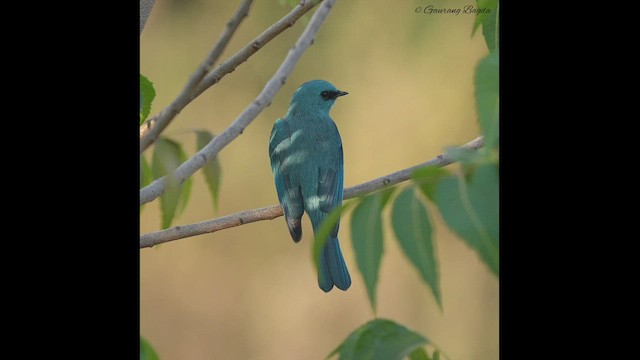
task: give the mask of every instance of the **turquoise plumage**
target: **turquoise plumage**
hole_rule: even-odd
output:
[[[342,142],[338,130],[329,113],[337,98],[348,93],[336,89],[334,85],[324,80],[312,80],[301,85],[293,95],[286,115],[274,123],[269,142],[269,154],[277,192],[289,231],[295,243],[301,240],[302,234],[301,219],[305,211],[309,217],[315,234],[323,219],[333,210],[342,204],[344,175]],[[335,286],[342,290],[347,290],[351,284],[351,279],[342,254],[337,236],[339,227],[339,222],[330,235],[319,258],[318,275],[318,286],[327,293]]]

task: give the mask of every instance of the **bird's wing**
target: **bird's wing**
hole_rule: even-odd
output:
[[[271,134],[269,144],[269,155],[279,201],[283,210],[290,233],[294,241],[299,241],[302,235],[301,218],[304,210],[301,190],[299,184],[293,183],[287,168],[287,160],[290,156],[290,132],[287,124],[284,120],[280,119],[275,122]]]
[[[343,198],[343,184],[344,180],[343,159],[343,150],[338,131],[333,122],[332,123],[335,135],[331,137],[331,150],[325,154],[325,160],[319,168],[318,179],[318,193],[320,210],[325,213],[329,213],[336,207],[341,206]],[[339,223],[334,229],[332,235],[336,237],[339,227]]]
[[[288,147],[290,143],[290,138],[287,124],[283,120],[279,119],[275,123],[272,129],[269,142],[269,154],[272,170],[274,176],[278,198],[280,203],[284,205],[285,195],[286,191],[285,184],[284,175],[281,170],[283,162],[285,161],[288,151]]]

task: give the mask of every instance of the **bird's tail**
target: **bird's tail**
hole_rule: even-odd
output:
[[[341,290],[347,290],[351,284],[351,279],[339,245],[338,237],[330,236],[325,245],[324,248],[319,257],[318,268],[318,282],[319,286],[323,291],[328,292],[332,289],[334,285]]]

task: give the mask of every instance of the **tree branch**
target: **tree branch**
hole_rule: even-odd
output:
[[[440,167],[448,165],[454,162],[450,157],[445,154],[441,154],[430,160],[421,164],[380,177],[344,190],[344,198],[346,199],[358,196],[389,186],[408,180],[416,169],[428,166],[435,166]],[[460,147],[473,150],[477,150],[484,145],[482,136],[480,136],[466,144]]]
[[[157,115],[153,117],[142,125],[140,133],[141,138],[140,143],[140,151],[141,153],[156,140],[159,135],[185,106],[194,98],[193,92],[213,66],[224,50],[243,19],[247,16],[253,0],[244,0],[241,4],[227,24],[225,29],[213,49],[192,75],[184,88],[177,98]]]
[[[227,74],[234,71],[239,65],[248,60],[248,58],[262,48],[269,42],[285,30],[293,26],[297,20],[323,0],[302,0],[300,5],[296,6],[293,10],[270,27],[222,64],[212,72],[206,76],[195,91],[194,98],[198,96],[207,89],[221,80]],[[330,9],[335,0],[327,7]]]
[[[140,248],[151,247],[158,244],[171,241],[213,232],[254,222],[274,219],[283,215],[280,205],[272,205],[272,206],[244,211],[222,217],[193,224],[178,226],[155,232],[145,234],[140,236]],[[344,199],[354,198],[410,179],[411,175],[416,169],[429,166],[442,167],[455,162],[445,154],[441,154],[430,160],[418,165],[389,174],[349,188],[344,189]],[[479,137],[460,147],[475,150],[477,150],[483,146],[483,137]]]
[[[196,171],[202,167],[209,160],[215,157],[222,149],[243,132],[246,127],[253,121],[262,110],[270,104],[273,98],[285,82],[303,53],[313,42],[315,36],[328,15],[336,0],[324,0],[321,7],[315,12],[307,26],[274,75],[266,84],[262,91],[254,101],[244,109],[242,113],[221,133],[214,138],[191,158],[179,166],[173,173],[158,179],[140,190],[140,205],[150,202],[164,193],[166,188],[167,176],[171,176],[181,184]]]
[[[203,73],[198,69],[178,98],[158,114],[143,124],[140,131],[140,153],[146,150],[182,109],[211,86],[217,83],[227,74],[233,71],[266,44],[289,27],[293,26],[298,19],[314,7],[320,1],[315,0],[311,1],[304,1],[290,12],[250,42],[243,48],[217,67],[214,71],[206,75],[211,66]],[[246,0],[241,6],[236,15],[240,14]],[[225,37],[223,33],[221,40]]]

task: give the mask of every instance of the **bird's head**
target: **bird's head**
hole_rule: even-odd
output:
[[[338,97],[346,95],[349,93],[337,89],[333,84],[323,80],[312,80],[302,84],[294,93],[290,105],[290,109],[295,108],[299,111],[325,111],[328,113]]]

